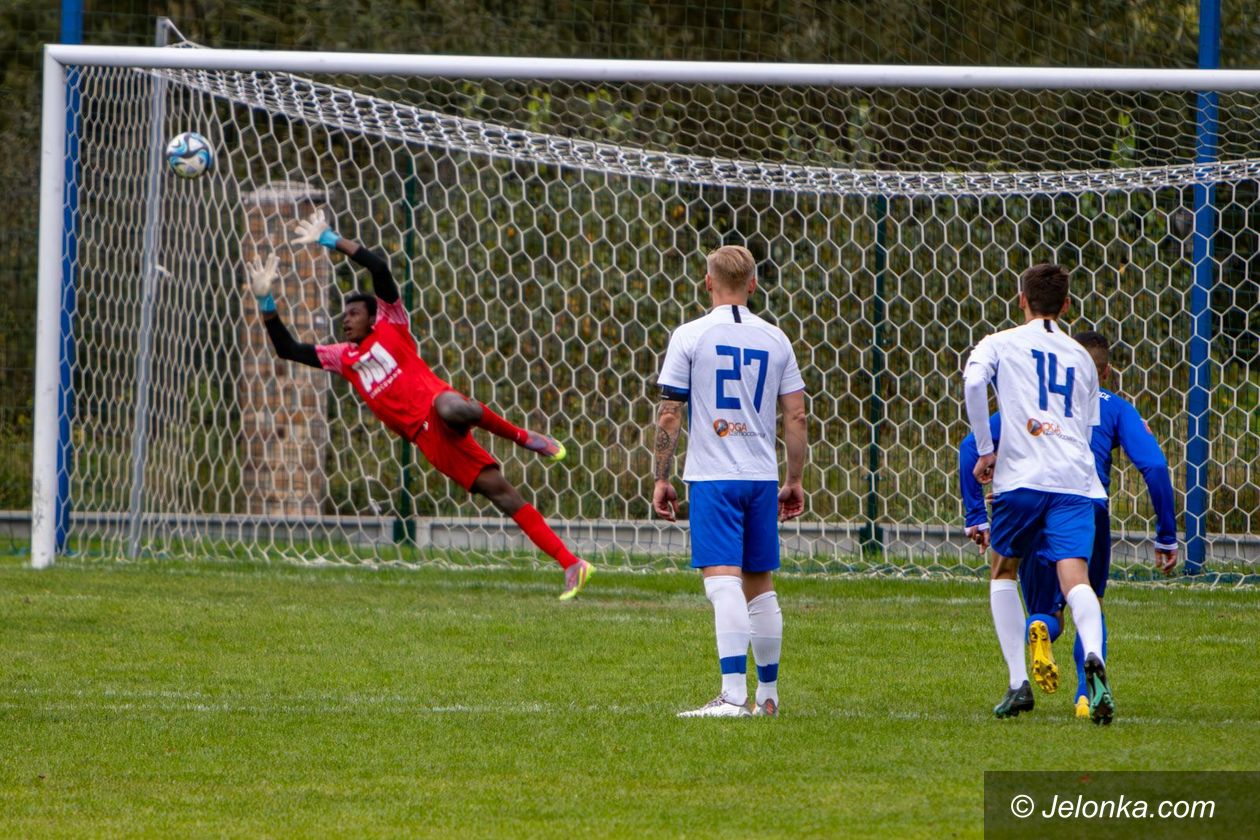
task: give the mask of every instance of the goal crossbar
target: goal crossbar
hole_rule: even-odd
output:
[[[581,81],[885,87],[1076,90],[1260,91],[1260,70],[1235,70],[926,66],[663,61],[344,53],[242,50],[194,50],[147,47],[48,45],[45,54],[61,65],[115,66],[160,69],[250,70],[312,74],[353,73],[493,79],[521,79]]]

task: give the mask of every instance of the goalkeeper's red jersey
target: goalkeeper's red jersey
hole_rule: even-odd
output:
[[[438,377],[418,355],[415,342],[409,331],[409,317],[400,300],[388,304],[378,297],[376,321],[372,332],[359,344],[348,342],[316,346],[316,353],[324,369],[341,375],[349,380],[373,413],[391,430],[408,439],[413,439],[427,422],[434,397],[450,388],[449,384]]]

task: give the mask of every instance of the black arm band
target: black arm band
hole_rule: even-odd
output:
[[[386,303],[393,303],[399,300],[400,294],[396,283],[389,269],[388,262],[375,252],[364,247],[360,246],[350,259],[357,264],[369,270],[372,276],[374,295]]]
[[[271,318],[264,318],[264,324],[272,344],[280,358],[296,362],[316,368],[323,368],[313,344],[297,343],[278,315]]]
[[[689,401],[689,389],[666,385],[661,385],[661,395],[663,399],[672,401],[685,402]]]

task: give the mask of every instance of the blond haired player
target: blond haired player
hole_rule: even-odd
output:
[[[684,480],[689,485],[692,566],[701,569],[707,597],[712,601],[722,689],[716,698],[700,708],[680,713],[683,717],[777,716],[779,705],[777,680],[782,640],[782,617],[771,575],[779,566],[778,522],[794,518],[804,511],[802,476],[808,442],[803,380],[790,342],[781,330],[749,311],[748,300],[757,287],[754,260],[747,248],[723,245],[708,256],[704,285],[712,304],[708,314],[680,326],[672,333],[658,380],[662,392],[657,421],[653,507],[659,517],[675,520],[677,495],[671,481],[673,456],[681,429],[684,406],[688,406],[689,434]],[[782,411],[787,458],[786,479],[780,490],[776,440],[776,414]],[[751,642],[759,682],[752,711],[747,707],[747,652]]]

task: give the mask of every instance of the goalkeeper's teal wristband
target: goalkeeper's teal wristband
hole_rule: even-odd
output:
[[[277,311],[276,303],[272,294],[268,293],[265,297],[261,297],[257,298],[257,302],[259,310],[264,313],[272,313]]]
[[[318,242],[321,245],[331,250],[335,250],[338,241],[340,237],[337,233],[330,229],[327,229],[320,234]]]

